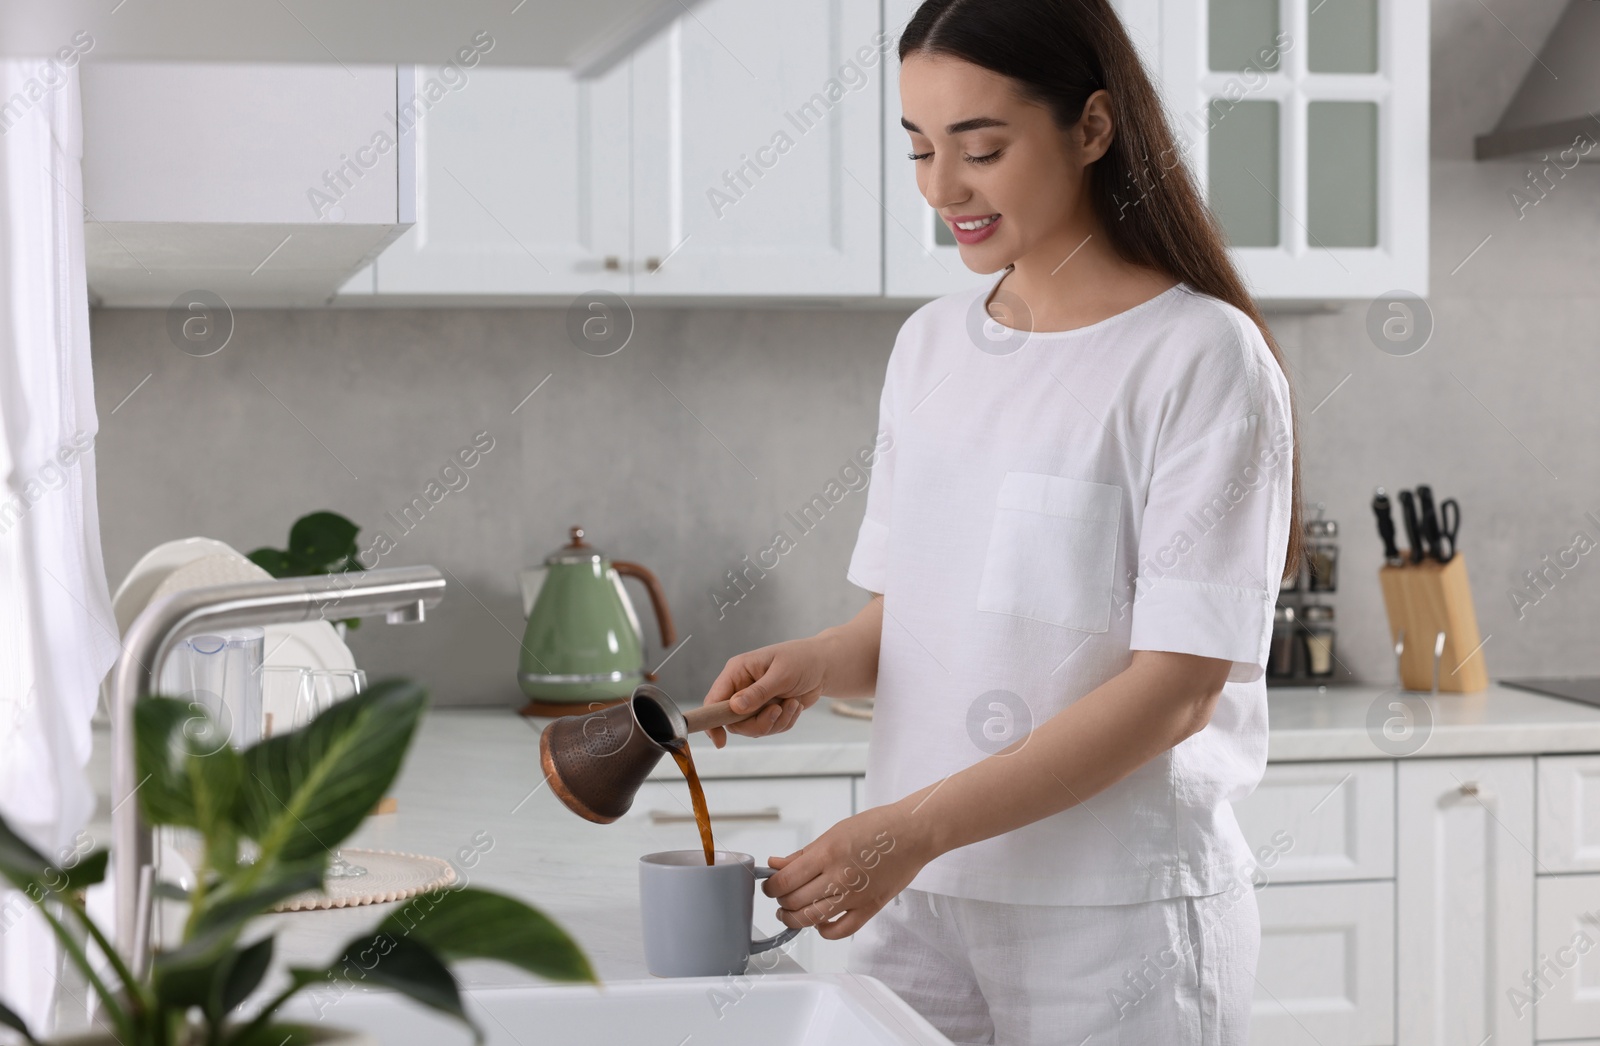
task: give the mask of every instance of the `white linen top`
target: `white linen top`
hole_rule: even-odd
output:
[[[1230,805],[1253,790],[1264,770],[1267,744],[1265,665],[1290,522],[1292,431],[1287,380],[1257,327],[1243,312],[1184,283],[1099,323],[1061,332],[1023,332],[991,320],[984,305],[1003,275],[979,290],[946,295],[916,310],[898,332],[881,392],[879,445],[863,519],[846,577],[883,597],[883,627],[865,788],[869,805],[887,804],[991,755],[1126,668],[1135,649],[1168,650],[1225,659],[1234,663],[1208,726],[1087,801],[1019,829],[942,854],[926,865],[910,885],[925,891],[1009,903],[1106,905],[1220,892],[1248,872],[1250,855]]]

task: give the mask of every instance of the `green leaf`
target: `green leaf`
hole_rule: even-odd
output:
[[[456,980],[440,957],[425,942],[401,936],[379,935],[355,939],[348,945],[342,959],[334,965],[322,970],[295,968],[290,972],[300,986],[348,978],[350,968],[358,969],[363,982],[395,989],[416,1001],[460,1020],[473,1030],[475,1041],[483,1042],[483,1033],[466,1015]]]
[[[384,795],[396,776],[428,698],[425,688],[408,680],[387,680],[330,707],[303,728],[269,738],[242,753],[243,776],[238,793],[236,824],[262,847],[259,860],[299,861],[328,852],[355,830]]]
[[[550,980],[595,982],[599,980],[577,943],[548,917],[518,899],[471,887],[437,891],[419,896],[391,913],[377,928],[377,935],[399,935],[423,941],[449,962],[468,959],[496,959]]]
[[[88,854],[65,872],[67,881],[61,889],[65,892],[74,892],[102,882],[105,876],[110,852],[103,850],[96,850]]]
[[[4,819],[0,817],[0,876],[36,901],[46,895],[70,893],[102,881],[105,873],[108,855],[104,850],[93,851],[68,869],[56,866],[13,831]]]
[[[265,570],[274,578],[295,577],[289,554],[281,550],[263,547],[250,552],[247,557],[251,562]]]
[[[260,984],[270,965],[274,947],[274,937],[267,936],[251,945],[236,951],[232,955],[225,974],[217,983],[218,995],[214,1005],[213,1022],[220,1022],[225,1015],[246,1000]]]
[[[4,819],[0,817],[0,873],[18,889],[24,890],[39,882],[50,866],[49,860],[13,831]]]
[[[2,1003],[0,1003],[0,1024],[18,1031],[30,1044],[37,1044],[38,1040],[34,1037],[21,1017]]]
[[[142,782],[137,792],[141,809],[150,824],[170,824],[197,828],[206,833],[228,821],[241,774],[239,758],[229,745],[227,735],[198,703],[166,697],[151,697],[137,703],[134,710],[135,768]]]
[[[220,995],[227,995],[223,985],[235,963],[235,940],[248,922],[282,900],[322,884],[322,870],[318,869],[308,875],[304,870],[243,894],[206,907],[189,940],[175,948],[157,953],[152,969],[155,995],[167,1008],[186,1009],[195,1006],[214,1008]]]
[[[290,529],[288,553],[318,567],[318,572],[331,572],[339,568],[341,562],[355,553],[359,527],[341,515],[326,510],[302,516]]]
[[[265,913],[275,905],[295,895],[322,887],[326,866],[327,852],[321,852],[308,860],[291,865],[279,865],[275,876],[240,893],[230,884],[225,884],[206,897],[203,909],[196,918],[194,931],[196,943],[210,935],[229,937],[252,917]]]
[[[153,981],[157,995],[164,1005],[179,1008],[214,1006],[236,955],[235,942],[249,920],[268,911],[274,904],[321,884],[325,861],[320,860],[282,871],[279,876],[243,893],[230,892],[231,884],[225,884],[207,896],[189,937],[178,947],[157,953],[153,965]]]

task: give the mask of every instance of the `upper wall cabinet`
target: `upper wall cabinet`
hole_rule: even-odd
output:
[[[415,203],[411,138],[398,101],[412,93],[411,67],[106,61],[84,63],[81,74],[83,125],[83,197],[89,290],[98,305],[170,307],[180,295],[202,290],[236,307],[321,305],[328,302],[343,282],[409,226]]]
[[[472,69],[456,89],[445,94],[416,122],[418,203],[415,226],[382,254],[375,266],[376,281],[360,288],[382,294],[474,296],[575,294],[592,288],[621,293],[629,288],[629,69],[626,61],[603,78],[579,81],[563,70],[491,68]],[[446,71],[422,67],[419,79],[439,78]]]
[[[705,0],[634,56],[634,293],[642,295],[875,296],[881,293],[880,121],[884,46],[878,4],[847,0]]]
[[[1428,278],[1429,9],[1427,3],[1386,0],[1162,0],[1162,79],[1182,150],[1220,221],[1254,295],[1262,299],[1371,298],[1398,289],[1426,295]]]
[[[1429,16],[1427,4],[1382,0],[1116,0],[1115,5],[1148,71],[1156,78],[1184,160],[1223,225],[1232,253],[1255,297],[1265,300],[1319,300],[1375,297],[1391,290],[1427,293]],[[886,175],[885,286],[889,296],[926,297],[968,288],[995,277],[974,274],[962,264],[955,241],[917,189],[900,120],[896,60],[888,61],[884,121]],[[886,0],[886,23],[892,44],[917,6],[917,0]]]
[[[877,5],[831,0],[705,0],[601,79],[579,81],[557,71],[482,69],[417,125],[419,203],[416,227],[379,259],[373,280],[345,288],[387,295],[568,295],[594,289],[645,296],[874,296],[881,293],[879,208],[881,35]]]

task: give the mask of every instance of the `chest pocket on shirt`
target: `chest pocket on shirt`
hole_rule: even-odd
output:
[[[1041,473],[1007,471],[999,491],[977,597],[977,609],[1020,616],[1081,631],[1100,632],[1108,630],[1122,502],[1122,487]]]

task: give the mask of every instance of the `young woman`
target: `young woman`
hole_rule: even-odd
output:
[[[1265,661],[1278,585],[1302,556],[1298,452],[1291,395],[1279,350],[1231,264],[1218,229],[1187,175],[1149,79],[1107,0],[926,0],[900,39],[902,120],[919,189],[955,233],[965,265],[998,278],[922,306],[900,329],[880,398],[880,448],[847,577],[875,595],[850,623],[732,657],[704,699],[747,710],[776,705],[729,729],[756,737],[785,730],[822,695],[876,697],[863,810],[785,858],[765,885],[786,924],[853,941],[849,969],[879,977],[957,1043],[1245,1043],[1259,939],[1251,856],[1230,807],[1258,784],[1266,758]]]

